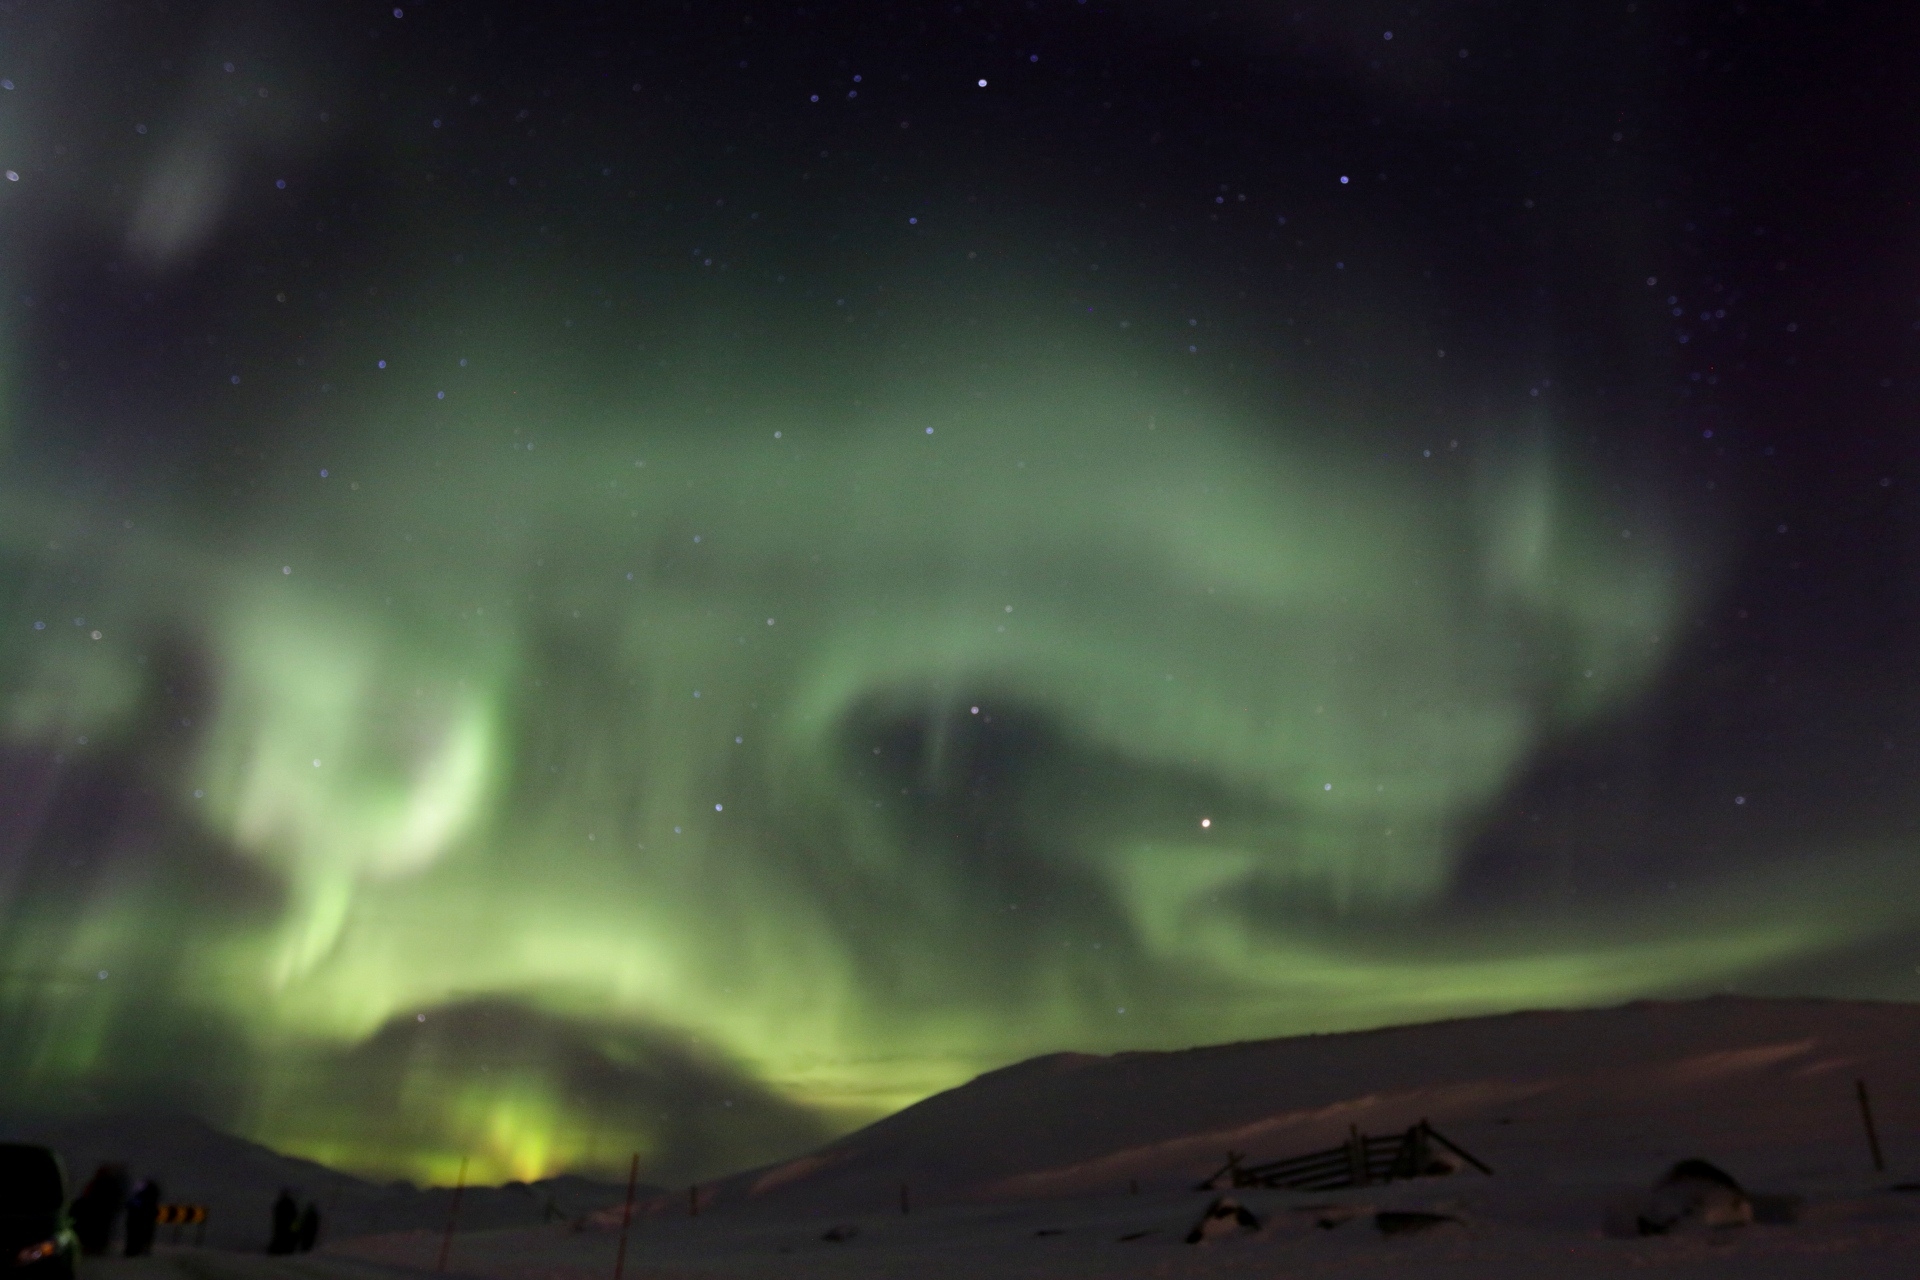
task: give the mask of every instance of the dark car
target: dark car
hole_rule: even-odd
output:
[[[77,1242],[67,1217],[64,1178],[58,1159],[46,1148],[30,1144],[0,1143],[0,1273],[12,1280],[73,1280]]]

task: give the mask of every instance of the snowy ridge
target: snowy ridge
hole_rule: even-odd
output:
[[[922,1199],[992,1200],[1190,1186],[1234,1149],[1267,1160],[1339,1142],[1351,1124],[1374,1134],[1400,1129],[1424,1117],[1500,1170],[1642,1182],[1666,1159],[1702,1153],[1776,1179],[1871,1172],[1853,1085],[1861,1077],[1872,1087],[1884,1144],[1903,1154],[1920,1128],[1920,1005],[1722,996],[1687,1002],[1641,1002],[1604,1010],[1524,1013],[1167,1052],[1050,1055],[984,1074],[793,1162],[724,1179],[708,1191],[715,1205],[747,1200],[832,1205],[891,1202],[903,1181]]]

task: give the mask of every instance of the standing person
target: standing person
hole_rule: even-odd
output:
[[[270,1255],[283,1255],[294,1253],[297,1211],[296,1203],[289,1189],[283,1188],[273,1205],[271,1233],[267,1251]]]
[[[316,1244],[320,1228],[320,1215],[316,1203],[309,1201],[300,1213],[295,1230],[295,1245],[298,1252],[310,1252]]]
[[[135,1186],[126,1206],[125,1242],[124,1255],[130,1258],[150,1255],[155,1235],[161,1192],[160,1184],[151,1179],[142,1179]]]
[[[127,1173],[123,1166],[109,1163],[100,1165],[72,1206],[71,1212],[75,1233],[83,1256],[104,1256],[109,1250],[112,1232],[128,1195]]]

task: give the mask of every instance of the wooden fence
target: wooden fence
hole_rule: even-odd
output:
[[[1217,1190],[1224,1186],[1327,1190],[1454,1172],[1456,1167],[1440,1153],[1448,1151],[1465,1163],[1491,1176],[1491,1168],[1433,1129],[1424,1118],[1401,1134],[1368,1136],[1351,1127],[1348,1141],[1339,1146],[1277,1161],[1254,1165],[1243,1164],[1243,1154],[1229,1151],[1226,1164],[1195,1189]]]

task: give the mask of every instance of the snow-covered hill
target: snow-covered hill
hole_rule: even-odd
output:
[[[645,1198],[621,1256],[617,1188],[568,1180],[470,1193],[448,1270],[491,1280],[609,1279],[620,1255],[626,1280],[697,1275],[746,1277],[1253,1276],[1439,1275],[1601,1277],[1648,1265],[1695,1277],[1910,1277],[1919,1246],[1920,1156],[1920,1004],[1718,998],[1575,1012],[1540,1012],[1158,1053],[1047,1056],[990,1073],[795,1160],[702,1185],[694,1218],[686,1188]],[[303,1276],[339,1267],[419,1272],[436,1264],[447,1193],[371,1186],[177,1120],[47,1134],[80,1163],[110,1151],[216,1203],[216,1218],[257,1223],[231,1243],[257,1249],[267,1199],[284,1181],[335,1205],[328,1241]],[[1352,1130],[1384,1135],[1425,1119],[1494,1170],[1317,1192],[1246,1189],[1206,1244],[1184,1242],[1215,1196],[1192,1188],[1237,1150],[1252,1163],[1334,1146]],[[1662,1173],[1687,1158],[1708,1159],[1751,1191],[1797,1204],[1789,1220],[1638,1237],[1632,1216]],[[1868,1084],[1886,1169],[1874,1168],[1856,1082]],[[547,1195],[565,1204],[567,1220],[543,1221]],[[262,1258],[247,1277],[280,1277]]]
[[[1596,1280],[1651,1266],[1676,1275],[1744,1280],[1791,1277],[1910,1278],[1920,1249],[1920,1195],[1897,1188],[1920,1172],[1920,1005],[1726,997],[1578,1012],[1543,1012],[1161,1053],[1047,1056],[988,1074],[789,1163],[739,1174],[701,1188],[701,1216],[691,1217],[686,1192],[655,1199],[630,1232],[624,1276],[849,1277],[1337,1277],[1381,1274]],[[1185,1243],[1215,1194],[1192,1189],[1235,1149],[1254,1162],[1335,1146],[1351,1131],[1391,1133],[1424,1118],[1495,1170],[1322,1191],[1240,1190],[1206,1243]],[[450,1269],[495,1280],[610,1277],[619,1249],[618,1214],[597,1214],[589,1231],[531,1227],[461,1236]],[[1651,1197],[1652,1185],[1679,1160],[1709,1160],[1769,1204],[1768,1222],[1639,1236],[1635,1214],[1671,1211],[1673,1190]],[[436,1241],[418,1232],[342,1243],[342,1255],[396,1267],[427,1265]],[[1858,1105],[1857,1080],[1868,1082],[1887,1168],[1876,1171]]]
[[[1339,1144],[1350,1129],[1386,1134],[1424,1118],[1498,1171],[1500,1182],[1647,1181],[1676,1159],[1705,1155],[1749,1181],[1802,1185],[1873,1175],[1855,1084],[1867,1081],[1885,1154],[1895,1167],[1920,1169],[1920,1004],[1726,997],[1684,1002],[1642,1002],[1605,1010],[1519,1013],[1334,1035],[1309,1036],[1160,1053],[1048,1056],[980,1076],[790,1163],[725,1179],[709,1193],[716,1204],[761,1200],[828,1208],[892,1205],[903,1182],[920,1202],[1012,1199],[1186,1188],[1220,1166],[1229,1150],[1268,1160]]]

